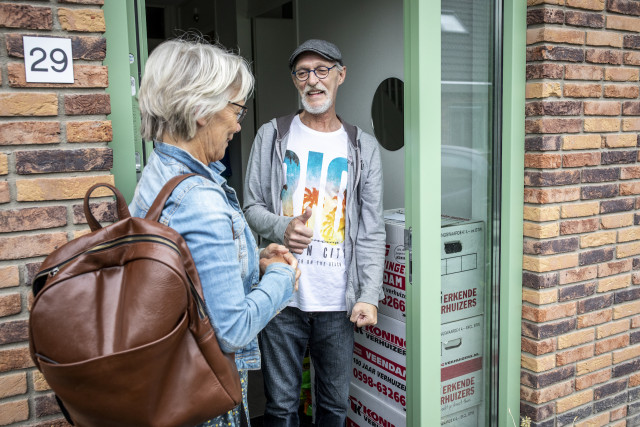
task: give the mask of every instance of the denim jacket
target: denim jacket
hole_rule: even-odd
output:
[[[281,263],[271,263],[260,281],[259,274],[259,255],[257,245],[241,211],[235,192],[220,174],[225,168],[219,161],[207,166],[195,159],[187,152],[172,145],[157,142],[156,147],[143,172],[129,208],[132,216],[144,217],[163,185],[172,177],[191,172],[199,174],[180,183],[168,200],[159,221],[178,231],[186,241],[196,266],[202,286],[206,304],[221,349],[228,353],[235,352],[238,369],[260,369],[260,354],[257,343],[257,334],[280,309],[285,306],[292,295],[296,272],[291,266]]]

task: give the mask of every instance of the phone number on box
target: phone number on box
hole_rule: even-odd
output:
[[[390,388],[378,381],[374,378],[367,374],[362,372],[356,368],[353,368],[353,374],[356,379],[362,382],[372,388],[376,389],[380,393],[394,401],[400,403],[403,407],[406,406],[406,397]]]

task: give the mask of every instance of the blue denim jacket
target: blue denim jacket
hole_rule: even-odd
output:
[[[282,263],[272,263],[267,269],[261,280],[259,276],[259,254],[255,240],[245,220],[234,191],[220,174],[225,168],[219,161],[207,166],[192,157],[188,152],[169,144],[156,143],[156,148],[142,174],[129,208],[132,216],[144,217],[163,185],[172,177],[193,172],[202,175],[189,178],[178,185],[165,205],[160,221],[178,231],[185,239],[197,268],[210,318],[222,350],[228,353],[235,352],[238,369],[260,369],[260,355],[257,343],[257,334],[280,309],[287,304],[293,292],[295,273],[292,267]]]

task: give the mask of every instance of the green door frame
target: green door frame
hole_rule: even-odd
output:
[[[441,133],[441,45],[440,2],[429,0],[404,0],[405,76],[405,196],[406,226],[412,230],[412,263],[412,282],[408,285],[407,328],[407,426],[425,426],[440,418],[440,345],[433,345],[440,342],[440,243]],[[502,43],[502,151],[500,268],[498,382],[498,426],[505,427],[519,424],[519,405],[522,268],[522,254],[524,147],[524,118],[526,2],[514,0],[505,0],[503,4]]]
[[[441,75],[440,2],[429,0],[404,0],[405,102],[405,177],[406,223],[413,231],[412,284],[408,285],[407,328],[407,398],[407,426],[430,426],[440,413],[440,346],[433,343],[440,343],[440,190],[440,156],[441,126],[440,87]],[[502,196],[500,286],[499,379],[498,426],[513,426],[511,415],[519,426],[520,343],[521,325],[524,136],[526,3],[518,0],[503,0],[502,129]],[[135,77],[136,91],[139,83],[128,56],[137,32],[144,35],[144,19],[135,27],[135,16],[145,17],[143,2],[137,2],[137,11],[133,0],[106,2],[103,7],[107,28],[108,51],[104,64],[109,67],[109,93],[111,97],[113,137],[114,163],[112,171],[116,184],[129,201],[132,197],[136,182],[135,152],[141,149],[138,127],[132,119],[137,116],[131,93],[131,76]],[[146,59],[146,45],[139,57],[135,53],[135,60]]]
[[[412,263],[407,268],[412,277],[407,288],[407,426],[428,426],[440,419],[440,344],[440,309],[440,227],[441,203],[440,199],[441,115],[441,46],[440,1],[426,0],[404,0],[405,144],[405,203],[406,227],[412,230],[412,254],[406,257]]]
[[[139,111],[135,97],[132,93],[132,78],[136,93],[139,88],[138,61],[144,65],[147,56],[146,37],[137,37],[138,34],[146,34],[144,2],[128,1],[106,1],[103,7],[106,24],[107,53],[103,63],[108,67],[109,79],[109,86],[106,91],[110,95],[111,105],[111,114],[107,117],[112,121],[113,139],[110,145],[113,150],[113,166],[111,170],[116,186],[122,193],[127,201],[131,201],[137,181],[137,164],[142,158],[142,142],[140,134]],[[136,16],[141,17],[136,25]],[[138,40],[142,43],[139,47]]]
[[[513,426],[512,416],[519,427],[521,344],[523,221],[524,191],[525,88],[526,80],[526,2],[519,0],[503,0],[503,24],[502,105],[502,210],[500,259],[500,270],[501,282],[499,299],[500,303],[500,346],[498,366],[499,370],[499,415],[498,426]]]

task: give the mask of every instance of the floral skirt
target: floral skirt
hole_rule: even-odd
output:
[[[242,404],[234,408],[230,411],[215,418],[201,424],[198,426],[217,427],[241,427],[241,411],[245,410],[246,419],[249,426],[250,427],[247,396],[248,374],[248,370],[239,370],[239,372],[242,390]]]

